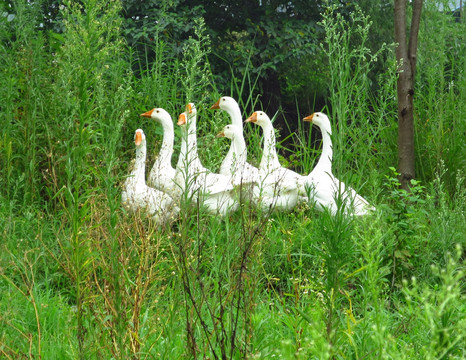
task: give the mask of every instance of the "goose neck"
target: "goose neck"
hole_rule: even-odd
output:
[[[194,115],[192,118],[188,120],[188,124],[182,127],[182,136],[180,153],[177,164],[177,167],[182,169],[187,166],[191,166],[198,157],[197,152],[196,120]]]
[[[168,124],[162,123],[163,131],[163,139],[161,148],[159,153],[159,157],[161,161],[166,162],[170,162],[172,157],[173,152],[174,140],[174,131],[173,127]]]
[[[233,125],[234,125],[241,129],[243,128],[242,117],[240,109],[237,103],[234,106],[230,107],[227,108],[226,111],[230,117]]]
[[[196,116],[192,116],[188,121],[187,131],[188,129],[187,138],[188,145],[190,149],[195,149],[197,152],[197,138],[196,131],[197,133],[196,122]]]
[[[321,155],[317,166],[318,166],[326,171],[331,171],[331,168],[333,157],[332,141],[329,133],[325,129],[321,129],[322,131],[322,153]]]
[[[177,164],[177,168],[183,168],[185,163],[187,159],[186,159],[188,151],[187,150],[188,130],[186,127],[182,127],[181,130],[181,146],[178,160]]]
[[[136,148],[136,158],[132,174],[135,175],[136,179],[140,180],[145,181],[145,170],[146,150],[146,146],[145,142],[140,145],[140,146]]]
[[[235,136],[232,140],[232,141],[227,157],[230,157],[231,159],[235,159],[236,163],[244,163],[246,160],[246,148],[244,140],[238,136]]]
[[[264,141],[263,152],[260,167],[264,170],[270,170],[269,167],[273,168],[280,167],[280,163],[279,162],[278,157],[275,146],[276,146],[276,142],[274,130],[272,124],[267,124],[262,127],[263,129]]]

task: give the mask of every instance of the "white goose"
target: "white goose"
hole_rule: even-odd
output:
[[[263,150],[259,170],[260,181],[259,192],[255,196],[260,207],[264,209],[274,209],[287,211],[294,208],[298,202],[307,199],[305,187],[305,178],[291,170],[282,167],[279,161],[275,146],[276,142],[275,133],[272,123],[266,113],[262,111],[256,111],[244,122],[252,122],[262,127],[264,139]]]
[[[136,212],[140,210],[145,211],[160,225],[175,218],[180,209],[176,205],[172,198],[168,195],[158,190],[152,188],[146,185],[145,178],[146,142],[144,131],[138,128],[135,132],[136,157],[134,166],[129,177],[125,180],[122,195],[122,203],[128,207],[131,211]]]
[[[314,192],[316,207],[322,211],[326,208],[330,210],[331,214],[335,215],[338,209],[337,199],[340,197],[343,201],[345,208],[345,213],[357,215],[365,215],[371,210],[376,210],[369,203],[352,188],[347,186],[333,175],[332,170],[332,164],[333,154],[331,136],[332,132],[330,122],[328,118],[324,113],[317,112],[302,119],[318,126],[322,133],[322,153],[316,166],[307,177],[307,184],[314,188]]]
[[[230,211],[235,211],[238,206],[235,195],[235,190],[228,176],[212,173],[202,165],[198,156],[197,147],[196,122],[196,116],[197,112],[193,103],[189,103],[186,107],[186,111],[179,116],[178,125],[183,127],[183,131],[180,155],[178,161],[176,172],[175,181],[187,194],[189,198],[200,199],[205,206],[208,212],[214,214],[225,215]]]
[[[243,183],[248,183],[254,181],[258,181],[259,177],[259,169],[246,162],[246,158],[242,164],[241,170],[237,165],[235,168],[232,167],[234,159],[234,153],[232,149],[237,145],[239,145],[239,136],[241,136],[244,144],[243,127],[243,123],[240,109],[238,103],[232,97],[222,96],[210,109],[220,109],[226,111],[230,117],[232,124],[239,130],[234,132],[235,139],[229,138],[233,140],[230,147],[230,150],[227,154],[220,167],[219,174],[230,175],[234,172],[236,180],[239,180],[236,174],[239,170],[242,176],[244,176]]]
[[[245,196],[249,199],[254,193],[254,187],[259,185],[260,181],[258,169],[256,174],[250,172],[246,162],[247,154],[246,144],[240,128],[234,124],[230,124],[225,126],[223,130],[217,134],[217,137],[225,137],[231,140],[231,145],[227,156],[232,160],[228,160],[230,165],[228,175],[231,179],[232,184],[236,187],[241,187],[242,191],[240,195],[244,200]]]
[[[175,183],[175,174],[176,172],[171,163],[173,153],[174,137],[174,130],[172,118],[168,112],[161,108],[155,108],[140,115],[143,117],[151,118],[161,124],[163,129],[163,141],[158,155],[149,174],[148,185],[151,186],[168,194],[174,199],[179,200],[181,196],[182,192],[181,188]]]

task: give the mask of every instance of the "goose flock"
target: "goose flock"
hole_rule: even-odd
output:
[[[216,137],[227,137],[231,142],[230,149],[221,164],[218,174],[207,169],[201,162],[198,155],[196,128],[197,112],[193,102],[186,105],[185,111],[179,115],[177,125],[181,127],[181,148],[176,167],[173,168],[171,160],[173,155],[175,138],[173,121],[169,113],[161,108],[155,108],[140,115],[154,120],[163,127],[163,138],[161,148],[150,172],[146,183],[145,169],[147,148],[145,134],[140,128],[135,131],[134,140],[136,148],[136,158],[130,174],[123,183],[122,202],[132,212],[145,211],[158,225],[173,221],[178,215],[181,201],[193,200],[197,204],[201,204],[209,214],[224,216],[238,209],[239,204],[247,200],[263,211],[292,211],[298,204],[309,203],[320,211],[328,211],[334,216],[341,206],[347,215],[366,215],[375,208],[353,189],[336,178],[332,172],[332,157],[331,126],[328,117],[323,113],[317,112],[302,119],[319,127],[322,133],[322,153],[316,166],[309,175],[304,176],[282,166],[279,162],[276,147],[275,129],[269,117],[262,111],[255,111],[244,123],[252,123],[261,127],[263,132],[262,157],[258,168],[247,162],[247,148],[243,133],[243,122],[239,105],[233,98],[224,95],[210,108],[226,111],[230,117],[232,123],[225,126]]]

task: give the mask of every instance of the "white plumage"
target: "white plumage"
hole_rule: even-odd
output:
[[[163,139],[161,148],[150,173],[147,186],[145,180],[146,138],[143,130],[139,129],[135,131],[136,157],[131,173],[123,184],[122,201],[127,208],[134,212],[142,210],[151,216],[157,223],[161,224],[174,219],[180,210],[177,205],[183,198],[201,202],[209,213],[223,215],[238,208],[238,200],[247,196],[257,206],[266,211],[272,210],[287,211],[292,210],[300,201],[312,201],[320,211],[329,210],[333,216],[337,213],[339,206],[343,206],[345,214],[364,215],[375,208],[352,188],[346,185],[332,174],[332,160],[333,156],[330,121],[325,114],[317,112],[303,119],[317,125],[322,133],[322,153],[316,166],[308,176],[303,176],[281,166],[277,156],[275,133],[271,120],[264,111],[255,111],[245,122],[251,122],[261,126],[263,133],[263,150],[259,169],[247,163],[247,152],[239,106],[233,98],[224,95],[210,108],[225,110],[230,116],[232,124],[226,126],[216,137],[228,137],[231,141],[230,148],[220,167],[220,174],[213,173],[203,166],[198,155],[196,128],[197,109],[192,102],[186,106],[186,111],[179,116],[178,125],[182,127],[181,149],[176,168],[172,167],[171,160],[174,149],[174,135],[173,122],[169,113],[161,108],[155,108],[140,115],[156,120],[163,128]]]
[[[239,196],[240,200],[249,199],[253,196],[255,187],[259,187],[260,180],[258,171],[250,171],[255,168],[246,163],[247,155],[247,151],[245,141],[243,137],[241,129],[232,124],[230,124],[225,126],[221,132],[217,134],[217,137],[225,137],[231,140],[231,145],[227,155],[229,167],[225,169],[226,175],[230,177],[230,181],[235,187],[241,189]]]
[[[338,209],[337,199],[340,198],[345,208],[345,213],[357,215],[363,215],[367,214],[369,210],[376,210],[366,200],[353,189],[335,177],[332,172],[332,164],[333,154],[332,143],[330,135],[332,134],[330,122],[327,116],[321,112],[317,112],[304,118],[304,121],[309,121],[319,127],[322,133],[322,153],[316,166],[307,177],[307,185],[313,188],[314,199],[317,209],[323,211],[326,207],[334,216]]]
[[[305,178],[295,172],[281,166],[276,150],[276,141],[274,129],[271,120],[264,111],[256,111],[244,122],[252,122],[262,127],[264,140],[263,151],[259,169],[260,185],[259,183],[258,192],[254,197],[257,205],[264,209],[273,209],[287,211],[292,210],[299,202],[307,198],[305,187]]]
[[[242,180],[237,176],[246,176],[247,178],[242,179],[243,183],[254,181],[258,182],[259,176],[259,169],[246,162],[246,158],[241,163],[241,169],[237,166],[232,168],[235,153],[233,149],[236,146],[243,146],[238,142],[242,141],[245,144],[243,132],[243,123],[240,109],[238,103],[233,98],[226,96],[222,96],[210,109],[220,109],[226,111],[230,117],[232,125],[236,127],[234,134],[235,139],[229,138],[233,140],[230,147],[230,151],[229,151],[221,164],[219,172],[220,174],[231,175],[234,170],[235,174],[235,182],[239,184],[238,180]],[[246,145],[244,145],[244,149],[246,149]]]
[[[174,128],[172,119],[169,113],[165,110],[161,108],[155,108],[140,115],[142,116],[150,118],[162,125],[163,131],[163,139],[161,148],[149,174],[148,181],[148,185],[151,186],[168,194],[174,199],[179,200],[182,193],[181,187],[175,183],[175,176],[176,172],[171,163],[171,161],[174,149]]]
[[[162,224],[175,218],[179,210],[174,201],[171,197],[163,192],[150,187],[146,185],[145,178],[146,142],[144,131],[138,128],[135,132],[136,157],[132,171],[124,183],[122,195],[122,203],[126,206],[133,212],[144,211],[154,219],[158,224]]]
[[[176,171],[175,181],[183,190],[187,192],[188,197],[195,200],[200,200],[206,208],[209,213],[216,214],[225,215],[230,211],[235,211],[238,206],[235,196],[234,186],[232,185],[228,176],[213,173],[204,167],[200,161],[197,150],[196,119],[197,112],[193,103],[189,103],[186,107],[186,111],[179,116],[178,125],[183,127],[183,131],[180,155],[178,161]]]

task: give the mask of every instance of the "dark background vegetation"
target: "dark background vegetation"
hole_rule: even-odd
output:
[[[376,25],[369,35],[368,45],[374,52],[383,42],[391,43],[393,38],[392,1],[381,1],[376,4],[368,0],[358,1],[223,1],[181,0],[165,1],[152,0],[148,1],[122,1],[123,33],[128,44],[132,48],[136,74],[139,66],[151,65],[155,59],[155,37],[165,41],[169,50],[168,59],[181,57],[183,45],[189,37],[193,36],[194,18],[201,16],[205,19],[207,32],[212,42],[211,52],[208,59],[214,75],[217,92],[229,95],[232,76],[241,79],[245,71],[250,71],[257,80],[253,87],[244,91],[243,96],[248,98],[250,90],[259,97],[263,105],[272,115],[280,110],[279,121],[283,122],[285,117],[296,118],[297,113],[306,114],[330,105],[327,100],[328,92],[328,69],[320,45],[324,36],[322,28],[318,23],[321,18],[320,13],[330,4],[337,4],[338,12],[347,17],[353,11],[356,3],[367,14]],[[43,1],[36,22],[36,30],[45,32],[50,31],[61,33],[64,29],[59,11],[60,1]],[[380,64],[371,74],[372,90],[377,90],[376,75],[382,71],[384,59],[380,59]],[[12,11],[11,2],[5,1],[3,5],[6,12]]]
[[[253,88],[246,88],[243,95],[246,99],[253,91],[254,97],[259,96],[264,107],[273,115],[279,110],[279,122],[283,123],[287,116],[292,119],[330,105],[327,100],[329,81],[329,76],[325,58],[319,45],[323,40],[323,29],[318,23],[321,19],[320,13],[332,2],[320,1],[212,1],[208,2],[191,0],[170,2],[148,1],[143,3],[124,1],[126,35],[128,42],[145,61],[152,61],[151,45],[157,33],[166,41],[174,57],[181,55],[183,42],[193,34],[193,17],[202,16],[205,20],[207,31],[212,41],[212,52],[209,59],[218,92],[222,94],[230,94],[231,77],[241,79],[246,71],[250,71],[252,76],[258,78]],[[392,5],[390,1],[382,1],[375,4],[370,1],[334,1],[343,17],[354,11],[355,2],[367,13],[376,24],[376,31],[372,31],[367,45],[373,50],[378,49],[383,42],[392,43]],[[371,73],[372,81],[383,68],[380,66]],[[373,80],[373,90],[377,89],[377,82]],[[295,123],[292,130],[296,130]]]

